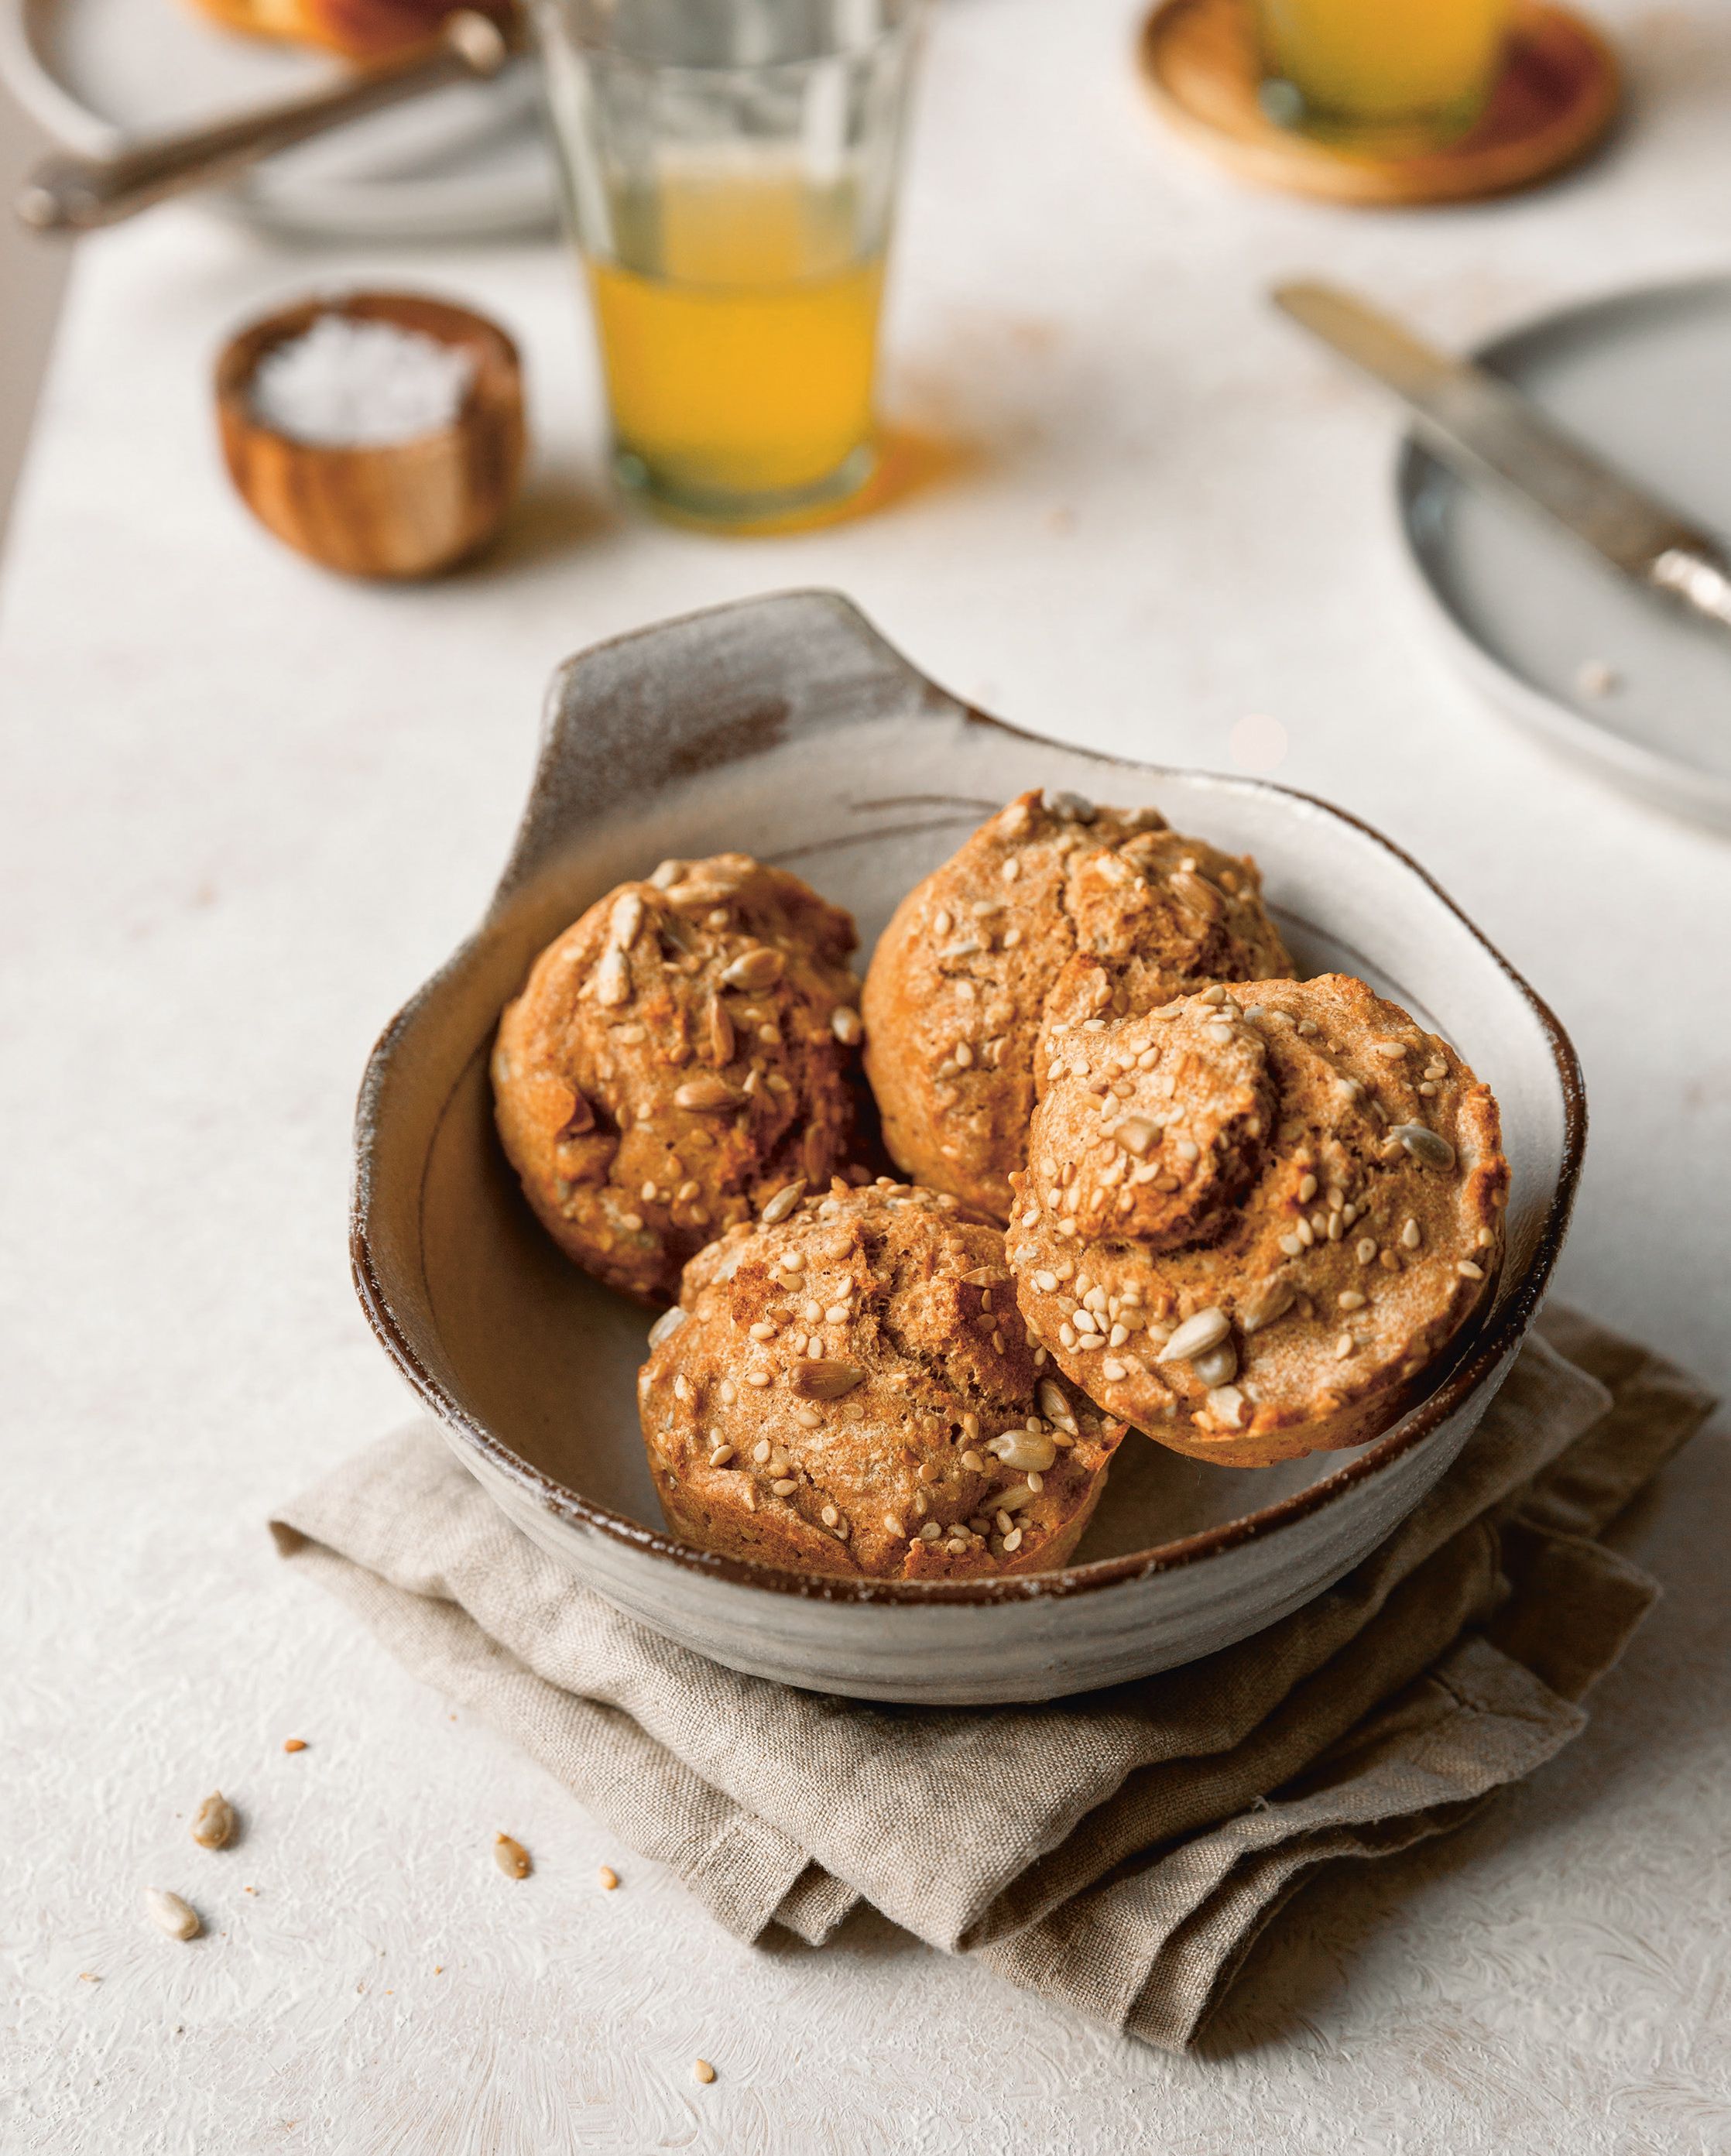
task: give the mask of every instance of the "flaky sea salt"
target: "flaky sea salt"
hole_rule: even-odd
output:
[[[398,443],[447,427],[456,418],[475,372],[469,352],[388,322],[331,313],[318,316],[307,331],[268,352],[254,374],[249,400],[255,417],[264,426],[295,440],[330,447],[374,446]]]

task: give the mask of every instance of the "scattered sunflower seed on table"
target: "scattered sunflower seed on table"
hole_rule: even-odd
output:
[[[234,1836],[237,1824],[236,1812],[220,1791],[215,1791],[201,1803],[193,1816],[190,1830],[193,1840],[202,1846],[213,1851],[225,1846]]]
[[[146,1887],[142,1891],[146,1912],[155,1925],[170,1937],[187,1942],[198,1935],[203,1927],[198,1914],[186,1901],[171,1891],[157,1887]]]

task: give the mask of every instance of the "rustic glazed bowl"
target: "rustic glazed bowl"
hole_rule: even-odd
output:
[[[840,596],[808,592],[734,604],[613,640],[567,663],[552,684],[542,757],[513,853],[483,926],[391,1023],[371,1058],[360,1098],[352,1250],[358,1291],[374,1329],[462,1460],[516,1523],[595,1592],[662,1634],[737,1669],[800,1686],[887,1701],[947,1704],[1035,1700],[1132,1679],[1209,1654],[1279,1619],[1341,1577],[1407,1515],[1461,1449],[1500,1384],[1532,1319],[1564,1235],[1585,1142],[1585,1104],[1572,1047],[1545,1006],[1420,869],[1370,829],[1324,803],[1257,781],[1112,762],[1020,732],[962,704],[917,672]],[[1176,826],[1259,859],[1273,911],[1302,970],[1358,973],[1459,1047],[1500,1098],[1513,1174],[1507,1259],[1489,1313],[1428,1399],[1373,1444],[1257,1470],[1226,1469],[1128,1439],[1076,1563],[1055,1573],[979,1583],[889,1583],[804,1575],[693,1550],[665,1532],[645,1462],[633,1394],[650,1318],[570,1265],[535,1223],[494,1138],[487,1060],[497,1016],[541,947],[607,888],[667,857],[738,849],[792,867],[855,914],[867,949],[903,892],[1014,792],[1040,784],[1163,810]]]

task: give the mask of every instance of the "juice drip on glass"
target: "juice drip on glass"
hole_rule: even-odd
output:
[[[1512,13],[1511,0],[1260,0],[1265,59],[1272,72],[1296,86],[1312,116],[1348,125],[1420,120],[1429,115],[1472,116],[1492,86]]]
[[[615,203],[619,259],[589,258],[588,270],[619,447],[655,474],[659,490],[692,496],[782,496],[821,486],[865,449],[871,435],[873,364],[883,273],[882,252],[855,259],[855,205],[850,187],[817,187],[799,173],[722,172],[665,176],[649,199]]]

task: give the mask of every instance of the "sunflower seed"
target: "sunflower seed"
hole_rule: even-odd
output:
[[[1266,1281],[1260,1294],[1239,1310],[1240,1322],[1245,1332],[1249,1335],[1275,1322],[1290,1309],[1296,1297],[1296,1289],[1289,1281],[1276,1276]]]
[[[1059,1430],[1072,1438],[1079,1435],[1079,1429],[1067,1395],[1054,1378],[1045,1378],[1039,1381],[1036,1389],[1036,1399],[1040,1412]]]
[[[1190,1358],[1192,1368],[1198,1380],[1205,1386],[1211,1389],[1227,1385],[1237,1373],[1238,1359],[1235,1348],[1230,1339]]]
[[[1399,1141],[1420,1164],[1446,1171],[1456,1166],[1456,1156],[1453,1147],[1440,1135],[1420,1124],[1405,1123],[1391,1126],[1388,1136]]]
[[[706,1025],[705,1060],[718,1068],[723,1067],[732,1060],[736,1047],[735,1031],[732,1022],[719,998],[712,998],[707,1006]]]
[[[801,1178],[784,1185],[773,1194],[763,1207],[760,1217],[765,1225],[775,1225],[787,1219],[799,1205],[808,1187],[805,1178]]]
[[[1223,1310],[1212,1306],[1197,1313],[1179,1326],[1157,1357],[1159,1363],[1192,1359],[1226,1339],[1230,1329],[1230,1322]]]
[[[640,893],[627,890],[615,902],[611,912],[609,926],[611,937],[614,946],[622,951],[629,950],[642,925],[645,908]]]
[[[651,1327],[649,1335],[649,1344],[652,1348],[657,1347],[670,1337],[686,1321],[689,1314],[684,1307],[675,1305],[662,1313]]]
[[[1225,901],[1217,890],[1204,878],[1195,873],[1180,870],[1171,877],[1171,887],[1182,903],[1210,922],[1217,920],[1224,911]]]
[[[604,954],[593,975],[593,993],[596,1000],[604,1007],[616,1007],[629,999],[631,993],[629,973],[623,952],[610,947]]]
[[[1008,1431],[989,1441],[986,1448],[1006,1466],[1021,1471],[1042,1472],[1054,1465],[1057,1448],[1048,1434],[1023,1431]]]
[[[741,1091],[717,1075],[706,1075],[689,1081],[676,1088],[673,1096],[675,1106],[687,1110],[705,1111],[737,1107],[745,1098]]]
[[[777,983],[783,975],[785,961],[782,952],[768,946],[758,946],[741,954],[725,968],[721,977],[723,986],[751,993],[758,993]]]
[[[236,1813],[228,1801],[218,1790],[204,1799],[195,1812],[190,1829],[193,1839],[203,1847],[215,1850],[225,1846],[232,1839],[237,1826]]]
[[[843,1361],[819,1358],[804,1361],[794,1377],[794,1389],[808,1399],[831,1400],[842,1397],[862,1383],[866,1373],[858,1367]]]
[[[157,1887],[143,1889],[143,1901],[146,1914],[156,1926],[170,1937],[187,1942],[198,1935],[203,1929],[201,1919],[190,1905],[173,1892]]]
[[[1207,1394],[1206,1405],[1214,1418],[1229,1428],[1235,1429],[1240,1426],[1245,1397],[1236,1386],[1229,1384],[1211,1389]]]

